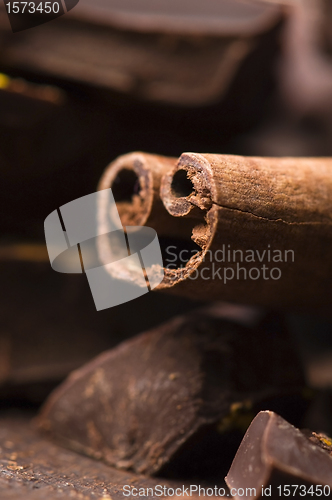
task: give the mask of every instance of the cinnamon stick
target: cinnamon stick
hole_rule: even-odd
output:
[[[187,221],[175,220],[165,209],[160,196],[161,181],[164,175],[176,165],[176,159],[139,152],[134,152],[119,157],[107,167],[99,183],[98,190],[112,188],[113,193],[119,215],[123,226],[146,226],[155,229],[159,236],[183,237],[183,234],[190,239],[191,231]],[[110,216],[105,211],[99,211],[99,223],[103,224],[104,218]]]
[[[200,249],[192,256],[184,268],[166,269],[164,281],[159,288],[196,297],[216,297],[234,301],[279,306],[328,306],[331,302],[332,261],[330,252],[332,241],[332,159],[288,158],[254,158],[235,156],[186,153],[182,155],[174,169],[162,178],[161,195],[167,211],[175,217],[197,220],[191,237]]]
[[[159,234],[169,236],[166,241],[161,239],[165,270],[165,277],[159,289],[198,299],[221,299],[235,302],[301,308],[309,306],[316,309],[328,307],[332,299],[332,262],[330,252],[332,245],[332,160],[328,158],[260,158],[223,155],[184,153],[176,164],[173,160],[163,162],[163,170],[170,169],[162,177],[160,195],[165,208],[160,205],[156,189],[161,177],[155,174],[154,188],[144,183],[144,176],[139,173],[142,186],[141,197],[147,196],[148,215],[136,215],[135,201],[124,206],[120,204],[123,219],[129,224],[135,214],[135,224],[149,223]],[[160,172],[158,165],[163,159],[139,153],[141,161],[149,162],[149,170]],[[117,164],[107,174],[115,176]],[[101,186],[110,187],[102,181]],[[149,201],[153,195],[154,204]],[[165,209],[172,218],[166,216]]]
[[[169,220],[171,219],[167,213],[163,209],[159,194],[160,187],[162,176],[175,165],[176,159],[153,155],[145,153],[136,152],[121,156],[112,163],[105,171],[100,181],[98,188],[100,190],[112,188],[114,198],[117,204],[117,208],[123,225],[135,225],[140,226],[145,225],[159,230],[163,225],[164,219]]]

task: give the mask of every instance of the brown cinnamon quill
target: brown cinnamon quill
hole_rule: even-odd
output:
[[[171,218],[163,208],[159,193],[162,176],[166,174],[176,163],[176,159],[153,155],[145,153],[135,152],[120,157],[113,162],[105,171],[99,183],[99,190],[106,189],[111,187],[123,225],[144,225],[160,229],[166,219],[168,222]]]
[[[111,188],[123,226],[146,226],[155,229],[159,236],[186,237],[190,239],[191,230],[187,222],[179,219],[175,220],[173,216],[166,211],[160,196],[160,187],[163,176],[176,165],[176,159],[139,152],[134,152],[119,157],[107,167],[99,183],[98,190]],[[109,215],[105,213],[100,217]]]
[[[150,206],[149,217],[158,233],[169,237],[166,243],[162,241],[165,270],[165,278],[159,288],[194,298],[222,299],[231,301],[265,305],[301,307],[328,307],[332,299],[331,279],[332,275],[332,160],[328,158],[251,158],[238,156],[184,153],[176,164],[171,160],[163,166],[169,170],[162,176],[160,196],[166,209],[162,209],[154,190],[155,204]],[[192,232],[190,239],[185,232],[179,233],[179,220]],[[126,208],[128,214],[135,211],[134,196]],[[146,197],[144,181],[142,176],[139,181],[142,186],[142,196]],[[149,158],[153,169],[153,157],[140,153],[141,158]],[[166,211],[173,217],[165,224]],[[155,156],[156,165],[162,159]],[[148,218],[141,217],[143,225]],[[179,235],[183,239],[179,245]],[[154,188],[160,181],[160,176]]]

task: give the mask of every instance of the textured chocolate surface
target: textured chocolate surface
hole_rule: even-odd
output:
[[[302,372],[285,331],[271,332],[267,329],[255,330],[197,313],[187,317],[179,317],[158,328],[125,342],[76,371],[51,395],[40,416],[40,427],[71,448],[103,460],[113,466],[150,474],[168,473],[172,463],[178,474],[202,472],[207,461],[209,471],[220,466],[227,453],[233,453],[233,447],[223,445],[223,436],[235,427],[246,430],[257,406],[270,408],[271,398],[282,400],[281,394],[286,395],[286,406],[303,382]]]

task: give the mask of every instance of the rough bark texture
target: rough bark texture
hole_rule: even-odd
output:
[[[196,220],[192,238],[199,250],[184,267],[166,271],[166,278],[159,288],[194,297],[219,297],[227,300],[278,306],[313,307],[328,307],[332,299],[330,283],[332,274],[332,262],[329,249],[332,245],[332,159],[266,158],[184,153],[173,171],[162,179],[161,196],[166,208],[173,216]],[[258,274],[255,270],[250,278],[251,267],[261,269],[264,264],[269,270]],[[271,268],[280,268],[281,274],[275,271],[270,275]],[[219,267],[221,271],[219,276],[213,273]],[[225,268],[229,268],[225,282]],[[238,272],[238,267],[246,269]],[[227,252],[230,248],[230,259]]]
[[[121,179],[117,173],[127,167],[132,169],[135,162],[146,165],[146,169],[155,181],[149,185],[145,180],[146,172],[137,168],[140,196],[133,195],[128,202],[118,204],[125,224],[150,224],[160,236],[165,268],[165,278],[159,289],[197,299],[221,299],[236,302],[281,307],[328,309],[332,299],[331,279],[332,273],[332,261],[329,250],[332,245],[332,160],[328,158],[262,158],[207,154],[183,153],[176,165],[172,159],[168,163],[164,158],[138,153],[121,158],[110,167],[101,183],[101,187],[116,186],[114,179],[119,183],[116,189],[120,191]],[[164,204],[162,209],[156,189],[161,180],[160,196]],[[161,170],[164,174],[160,180]]]
[[[208,477],[215,473],[220,476],[222,470],[229,465],[237,445],[226,439],[236,430],[241,436],[257,409],[276,407],[284,415],[288,414],[293,422],[303,411],[298,390],[304,385],[301,367],[285,330],[280,326],[274,332],[266,328],[255,330],[197,313],[188,317],[179,317],[159,328],[141,335],[98,357],[87,365],[73,373],[63,385],[55,391],[46,404],[39,419],[39,427],[71,448],[103,460],[114,467],[130,469],[140,473],[173,475],[184,477],[193,474]]]

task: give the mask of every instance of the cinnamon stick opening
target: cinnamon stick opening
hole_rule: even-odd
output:
[[[163,177],[161,185],[161,197],[165,207],[169,213],[173,216],[173,220],[180,218],[185,219],[192,232],[184,241],[185,245],[186,255],[181,248],[178,253],[182,256],[177,269],[165,265],[165,278],[160,288],[166,288],[174,286],[177,282],[185,280],[194,272],[204,259],[204,257],[214,234],[214,208],[211,201],[212,196],[211,191],[212,179],[207,183],[206,172],[202,171],[201,164],[195,161],[195,155],[191,154],[189,158],[186,154],[183,154],[176,166]],[[185,254],[188,258],[186,259],[182,258]]]
[[[132,153],[120,157],[109,166],[104,173],[100,181],[98,188],[100,190],[111,188],[116,202],[121,221],[123,226],[130,225],[148,225],[148,218],[152,211],[153,199],[153,177],[148,164],[150,159],[150,155],[143,155],[139,153]]]
[[[141,191],[141,187],[138,176],[135,171],[125,168],[119,171],[113,182],[113,193],[115,202],[120,203],[126,203],[124,202],[132,203],[135,196],[140,196]]]
[[[200,251],[200,247],[191,239],[192,231],[197,222],[175,218],[165,208],[160,197],[160,189],[162,177],[170,171],[172,172],[177,161],[173,158],[167,158],[155,155],[137,152],[128,154],[120,157],[109,166],[104,173],[99,184],[99,190],[111,188],[123,226],[147,226],[156,230],[158,235],[163,256],[167,261],[167,250],[172,253],[170,268],[181,266],[179,256],[181,252],[185,262],[189,260],[189,256]],[[193,187],[190,180],[180,171],[175,177],[174,189],[178,196],[182,196],[183,192],[192,191]],[[103,219],[107,214],[99,213],[99,223],[103,224]]]
[[[173,195],[177,198],[187,197],[194,191],[194,187],[191,181],[188,177],[186,171],[181,169],[175,173],[171,185],[171,190]]]

